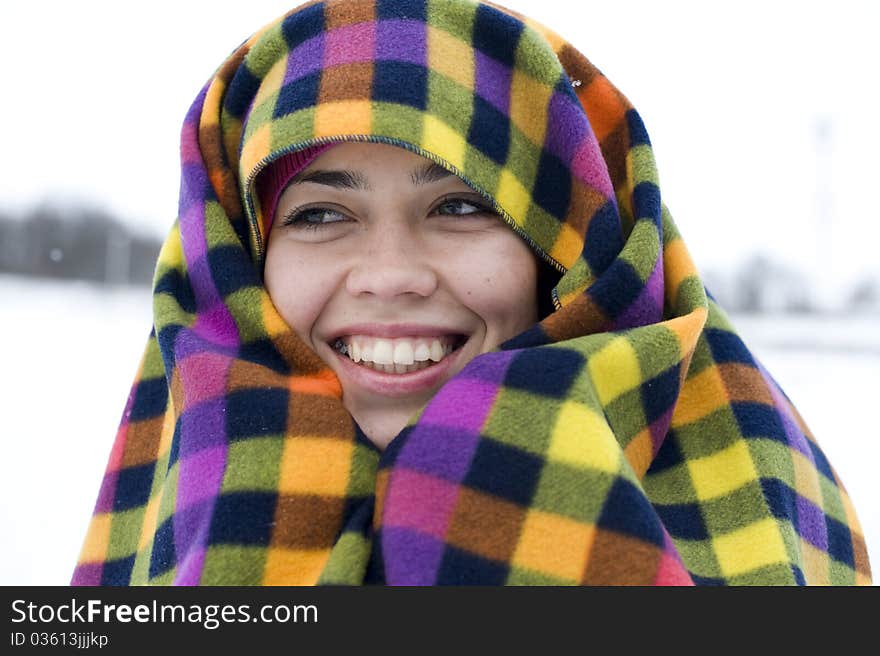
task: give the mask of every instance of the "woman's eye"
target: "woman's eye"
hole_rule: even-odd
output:
[[[337,211],[329,208],[319,207],[301,209],[295,208],[286,215],[283,221],[283,225],[297,228],[316,229],[332,223],[337,223],[348,219],[344,215]]]
[[[449,199],[438,205],[435,211],[439,214],[462,216],[477,214],[495,214],[495,211],[477,202],[464,199]]]

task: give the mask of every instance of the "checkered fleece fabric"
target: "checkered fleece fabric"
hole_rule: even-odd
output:
[[[260,31],[232,54],[198,95],[182,130],[182,181],[178,219],[161,251],[154,281],[154,325],[116,438],[72,583],[89,585],[466,584],[868,584],[870,573],[862,530],[843,485],[794,407],[706,291],[661,196],[651,145],[640,117],[618,90],[564,39],[528,18],[488,3],[459,0],[330,0],[303,5]],[[306,146],[346,139],[396,144],[438,162],[490,199],[503,219],[561,276],[552,296],[554,311],[528,330],[474,359],[436,393],[382,453],[372,445],[343,405],[341,384],[331,369],[283,322],[261,282],[266,227],[253,186],[255,175],[273,159]]]

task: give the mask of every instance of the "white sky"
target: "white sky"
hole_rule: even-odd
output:
[[[675,1],[509,0],[503,3],[546,24],[570,40],[628,96],[642,115],[654,143],[665,200],[701,269],[735,264],[760,248],[807,272],[838,283],[869,274],[880,275],[876,244],[880,238],[880,205],[870,198],[880,172],[880,133],[876,123],[880,108],[876,66],[880,61],[880,4],[874,0],[840,0],[834,3],[781,0],[722,2]],[[149,3],[135,11],[131,4],[99,0],[72,2],[46,0],[3,4],[0,10],[0,56],[3,85],[0,103],[5,158],[0,158],[0,211],[19,211],[42,200],[86,199],[142,226],[144,231],[164,235],[176,215],[178,180],[178,133],[186,109],[205,80],[239,41],[298,2],[275,0]],[[832,121],[826,157],[818,158],[817,124]],[[832,217],[830,229],[816,230],[823,221],[816,208],[823,197]]]

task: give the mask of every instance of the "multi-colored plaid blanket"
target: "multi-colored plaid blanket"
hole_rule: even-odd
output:
[[[73,578],[73,584],[865,584],[871,578],[862,531],[842,484],[792,404],[749,350],[703,285],[661,196],[649,138],[638,114],[616,88],[563,38],[531,20],[491,4],[459,0],[328,0],[304,5],[255,34],[226,60],[193,103],[182,130],[182,180],[179,217],[161,251],[154,282],[154,326],[113,447],[91,524]],[[267,225],[252,189],[256,173],[285,152],[341,139],[395,143],[440,163],[492,200],[500,214],[561,277],[553,293],[554,312],[523,333],[472,360],[426,404],[383,453],[374,448],[341,403],[342,389],[331,369],[282,321],[260,280]]]

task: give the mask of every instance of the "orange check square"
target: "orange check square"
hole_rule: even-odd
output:
[[[351,442],[327,437],[296,436],[286,441],[282,458],[279,485],[279,493],[284,494],[309,494],[335,496],[345,496],[350,470],[353,446]]]
[[[587,560],[595,532],[595,527],[564,517],[539,511],[532,510],[527,515],[513,559],[515,565],[569,580],[576,584],[581,580],[584,567]]]

